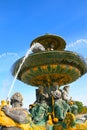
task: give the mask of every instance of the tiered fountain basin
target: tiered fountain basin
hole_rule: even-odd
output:
[[[71,83],[86,73],[87,69],[85,62],[81,59],[79,55],[73,52],[69,51],[43,51],[45,52],[34,53],[28,56],[21,69],[17,78],[23,82],[32,85],[30,86],[35,86],[44,85],[46,83],[52,84],[53,80],[54,81],[58,82],[59,86],[60,86]],[[20,58],[14,65],[14,68],[13,75],[15,75],[23,59],[24,58]]]

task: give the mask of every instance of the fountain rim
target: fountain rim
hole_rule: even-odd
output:
[[[34,43],[38,43],[37,42],[43,45],[45,48],[45,50],[47,45],[48,47],[48,44],[53,44],[55,49],[53,50],[64,50],[66,46],[66,42],[61,36],[50,34],[47,34],[40,36],[36,38],[30,43],[30,48]],[[50,43],[48,42],[49,40],[50,38]],[[53,41],[54,41],[54,42],[53,43]]]
[[[48,58],[46,59],[45,60],[45,62],[49,62],[50,60],[49,58],[53,58],[51,60],[53,60],[53,63],[55,60],[55,64],[60,64],[61,63],[62,65],[63,61],[64,60],[65,60],[67,60],[63,62],[65,63],[68,62],[67,66],[68,65],[70,65],[70,61],[72,64],[72,56],[76,56],[76,59],[74,59],[74,64],[72,65],[76,64],[77,65],[71,67],[74,67],[78,65],[77,61],[79,61],[80,67],[82,67],[77,69],[81,72],[81,75],[77,78],[75,79],[77,79],[83,75],[87,72],[87,66],[86,68],[85,63],[78,54],[70,51],[47,51],[45,52],[33,53],[28,56],[26,60],[26,64],[24,63],[25,64],[21,67],[23,67],[21,71],[20,72],[18,77],[19,77],[18,79],[21,80],[20,77],[20,74],[22,74],[23,70],[25,70],[25,68],[35,68],[35,66],[38,67],[38,66],[42,66],[42,65],[44,61],[43,59],[45,58],[44,56],[47,56],[45,55],[50,54],[50,57],[46,57]],[[23,57],[19,59],[14,63],[13,74],[11,75],[15,75],[17,71],[18,67],[21,62],[23,58]],[[60,56],[61,52],[63,54],[67,53],[68,55],[69,60],[68,58],[68,61],[66,58],[64,59],[64,57],[62,58],[61,54]],[[42,58],[40,62],[40,64],[38,61],[38,64],[36,64],[36,60],[38,60],[39,62],[40,58],[41,57]],[[32,66],[33,62],[37,65],[34,66]],[[52,55],[52,54],[56,54],[52,57],[54,58],[51,57]],[[71,55],[72,53],[71,58],[69,54],[71,53]],[[51,64],[51,62],[48,64],[47,65],[49,65]],[[35,58],[38,57],[39,55],[40,57],[39,58]],[[58,57],[56,56],[59,56],[59,59],[57,59]],[[43,57],[42,56],[42,54],[44,54]],[[45,66],[46,64],[47,63],[44,64]],[[66,57],[67,55],[64,56]]]
[[[79,59],[81,63],[82,65],[83,63],[83,67],[86,67],[82,69],[84,70],[82,75],[86,73],[87,71],[87,67],[86,63],[84,59],[81,58],[83,57],[80,57],[78,53],[70,51],[64,50],[66,51],[48,51],[44,52],[46,51],[35,53],[31,53],[27,58],[25,62],[28,60],[30,60],[31,57],[32,59],[33,57],[32,62],[34,61],[34,56],[38,57],[39,55],[41,58],[41,55],[45,54],[44,55],[45,57],[46,54],[50,54],[52,57],[52,53],[54,53],[56,56],[60,54],[59,53],[63,53],[62,54],[66,53],[66,54],[65,58],[67,55],[69,59],[69,56],[71,59],[70,55],[73,56],[75,56],[77,58],[73,60],[76,62],[78,62],[75,60]],[[19,65],[19,63],[21,63],[24,57],[24,56],[20,58],[13,64],[12,69],[13,67],[12,71],[14,74],[14,69],[16,66],[16,64],[17,66],[18,64],[17,69]],[[31,67],[35,67],[37,65],[33,66],[29,66]],[[24,63],[22,67],[25,66],[25,63]],[[57,56],[56,60],[58,58]],[[63,58],[62,58],[62,59],[66,60]],[[37,60],[39,60],[38,58]],[[61,56],[62,55],[60,55],[60,56]],[[36,58],[35,59],[36,61]],[[70,61],[69,62],[70,64]],[[32,64],[33,63],[31,63],[31,64]],[[46,62],[46,64],[47,64],[47,63]],[[42,57],[42,58],[43,58],[43,57]]]

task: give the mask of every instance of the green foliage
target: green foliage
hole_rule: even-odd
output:
[[[80,101],[75,101],[75,103],[78,107],[78,113],[82,113],[83,109],[83,107],[84,107],[82,102]]]

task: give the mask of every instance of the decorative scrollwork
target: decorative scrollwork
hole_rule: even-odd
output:
[[[69,112],[66,114],[66,118],[64,120],[65,125],[66,123],[66,127],[67,129],[74,126],[75,124],[75,118],[74,114],[73,114]]]

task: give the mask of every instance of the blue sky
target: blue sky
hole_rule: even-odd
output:
[[[12,83],[14,79],[14,78],[11,74],[11,68],[14,62],[18,59],[25,55],[27,51],[30,47],[30,44],[33,39],[41,35],[43,35],[47,33],[54,34],[58,35],[64,38],[67,44],[67,49],[78,53],[84,57],[85,59],[87,56],[87,0],[42,0],[44,1],[38,0],[32,0],[31,2],[28,0],[0,0],[0,94],[0,100],[5,99],[6,99],[10,89]],[[80,78],[76,81],[70,84],[70,92],[69,96],[72,96],[73,99],[82,101],[86,106],[87,104],[87,74],[86,74]],[[16,80],[13,88],[10,94],[10,97],[14,92],[18,92],[17,91],[21,92],[24,98],[24,106],[27,106],[26,107],[30,104],[35,101],[35,88],[25,84],[20,81]]]

